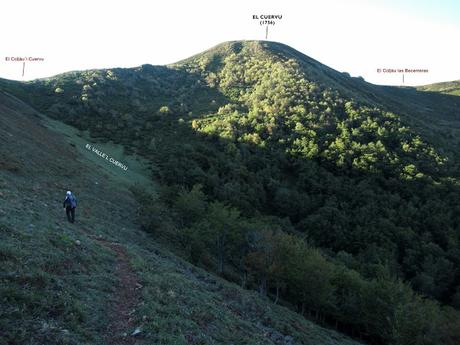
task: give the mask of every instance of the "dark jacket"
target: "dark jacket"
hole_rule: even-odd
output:
[[[68,196],[67,195],[64,201],[63,206],[65,208],[67,207],[72,208],[76,208],[77,204],[77,201],[74,195],[72,194]]]

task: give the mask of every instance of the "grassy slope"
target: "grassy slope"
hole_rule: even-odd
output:
[[[123,155],[119,147],[97,144],[107,154],[117,156],[130,167],[126,176],[121,169],[111,166],[84,148],[85,143],[92,143],[84,134],[42,117],[31,108],[14,98],[0,92],[0,265],[0,344],[103,344],[104,333],[107,326],[112,294],[117,282],[115,271],[115,254],[87,235],[100,235],[105,239],[123,243],[129,253],[133,267],[142,284],[142,302],[134,314],[135,322],[142,330],[142,335],[135,340],[139,344],[354,344],[355,342],[335,332],[321,328],[285,308],[273,305],[253,292],[248,292],[190,265],[162,248],[135,225],[136,204],[128,190],[129,180],[146,183],[144,163],[138,159]],[[67,189],[75,191],[79,201],[76,224],[70,225],[66,222],[62,204],[62,197]]]
[[[436,92],[453,95],[458,96],[460,96],[460,79],[455,81],[438,83],[421,86],[417,88],[418,90],[425,91]]]

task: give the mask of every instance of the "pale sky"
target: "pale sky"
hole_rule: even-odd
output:
[[[91,0],[24,0],[20,1],[6,0],[0,2],[0,78],[24,80],[50,76],[68,71],[98,68],[133,67],[148,63],[156,65],[172,63],[200,52],[224,41],[248,39],[252,40],[265,39],[265,28],[251,18],[255,14],[280,14],[284,17],[269,29],[269,40],[285,43],[307,55],[339,71],[362,77],[375,84],[402,85],[402,74],[377,73],[377,69],[428,69],[429,73],[405,74],[405,85],[418,85],[460,79],[460,0],[234,0],[230,1],[208,0],[171,0],[163,1],[145,0],[113,1]],[[26,62],[24,74],[22,78],[22,62],[6,61],[6,57],[39,57],[45,61]]]

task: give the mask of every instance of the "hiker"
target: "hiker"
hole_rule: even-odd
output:
[[[77,201],[75,197],[72,193],[71,191],[67,191],[65,200],[64,201],[63,205],[66,210],[66,212],[67,218],[69,222],[74,223],[75,219],[75,210],[77,205]]]

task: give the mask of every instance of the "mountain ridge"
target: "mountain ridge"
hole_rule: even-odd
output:
[[[423,126],[422,130],[432,125],[432,116],[443,116],[454,113],[456,121],[460,118],[458,107],[460,101],[456,98],[448,98],[450,94],[441,94],[437,92],[428,94],[420,91],[426,91],[428,86],[410,87],[404,87],[377,85],[367,82],[356,77],[351,77],[344,72],[340,72],[323,64],[307,55],[279,42],[246,40],[248,41],[230,41],[219,44],[201,53],[196,54],[191,57],[167,65],[156,65],[144,64],[137,67],[127,68],[106,68],[99,71],[115,70],[120,71],[138,71],[147,68],[164,68],[177,67],[207,54],[220,55],[229,53],[235,46],[239,46],[244,43],[253,45],[272,52],[276,55],[284,53],[299,60],[311,67],[312,79],[319,81],[319,83],[336,90],[348,97],[355,98],[359,101],[372,105],[378,105],[387,104],[390,111],[396,111],[406,115],[410,113],[417,113],[418,120],[414,122],[413,116],[406,116],[406,121],[411,121],[413,126]],[[50,80],[70,74],[97,72],[97,68],[85,71],[73,71],[35,80]],[[1,80],[4,84],[21,83],[16,81]],[[34,83],[34,79],[23,83]],[[410,101],[410,108],[406,107]],[[455,123],[455,128],[459,127]]]
[[[347,76],[278,43],[249,41],[227,43],[170,66],[142,66],[131,69],[109,69],[78,72],[23,84],[0,81],[0,88],[15,95],[57,121],[74,126],[77,134],[97,143],[112,142],[123,147],[127,156],[136,155],[149,162],[152,178],[159,187],[157,196],[137,186],[133,192],[139,202],[138,221],[141,228],[191,262],[278,301],[288,302],[300,313],[376,344],[404,344],[429,338],[432,343],[455,344],[455,329],[459,319],[454,309],[460,306],[460,277],[455,268],[460,259],[456,249],[459,238],[458,221],[459,197],[458,140],[459,120],[458,97],[403,88],[376,86]],[[429,321],[420,315],[431,315]]]

